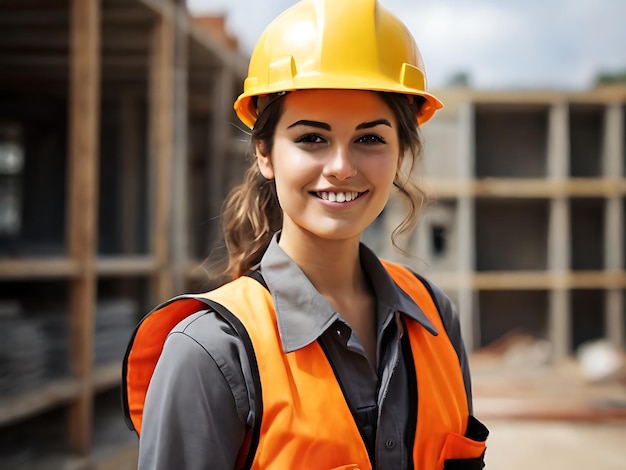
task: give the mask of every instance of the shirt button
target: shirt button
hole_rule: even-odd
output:
[[[388,439],[387,441],[386,439],[385,445],[388,449],[392,449],[394,448],[396,444],[394,440],[390,439]]]

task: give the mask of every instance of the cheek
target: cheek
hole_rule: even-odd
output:
[[[387,154],[378,158],[370,160],[367,165],[369,174],[380,182],[387,181],[393,182],[395,176],[399,169],[400,159]]]
[[[319,170],[319,163],[308,154],[299,149],[289,141],[285,142],[276,141],[272,154],[273,167],[277,180],[283,180],[290,183],[305,182],[311,179],[311,174]]]

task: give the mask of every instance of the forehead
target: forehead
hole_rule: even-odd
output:
[[[314,90],[300,90],[288,93],[285,98],[283,109],[283,117],[287,119],[305,116],[309,119],[320,118],[327,120],[354,120],[359,122],[383,118],[395,122],[394,115],[391,109],[379,94],[370,91],[352,90]]]

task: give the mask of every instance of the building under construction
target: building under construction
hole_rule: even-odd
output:
[[[246,152],[245,137],[232,123],[238,122],[231,106],[241,88],[248,64],[216,21],[192,21],[183,2],[167,0],[7,0],[0,5],[0,468],[96,468],[101,461],[110,463],[136,445],[136,437],[124,426],[120,401],[121,360],[134,325],[153,305],[206,280],[195,269],[218,238],[217,214],[230,182],[239,179]]]
[[[626,278],[624,255],[626,251],[625,218],[626,184],[626,86],[613,86],[582,92],[492,92],[458,89],[436,91],[446,106],[422,129],[425,140],[424,160],[419,182],[432,199],[417,230],[401,246],[418,256],[406,259],[386,246],[384,254],[408,263],[443,287],[459,307],[464,336],[471,350],[483,346],[516,329],[549,340],[555,360],[572,354],[579,345],[590,340],[607,337],[617,347],[623,347],[626,334],[625,304]],[[393,205],[376,225],[387,233],[400,219]]]
[[[135,457],[137,440],[123,423],[119,395],[122,355],[135,324],[151,307],[179,292],[209,288],[208,277],[199,267],[219,239],[217,217],[227,189],[242,175],[247,151],[246,136],[237,128],[232,106],[245,77],[246,62],[217,20],[192,21],[183,2],[170,0],[4,0],[0,6],[0,468],[118,468]],[[554,357],[568,356],[585,340],[607,336],[617,345],[624,346],[626,273],[624,263],[626,96],[625,88],[605,88],[581,93],[534,92],[498,93],[452,90],[435,92],[447,105],[423,128],[426,144],[423,174],[419,179],[433,199],[418,229],[402,243],[416,258],[402,258],[384,243],[400,216],[392,203],[366,236],[383,256],[402,260],[440,284],[457,303],[467,344],[476,349],[517,328],[551,341]]]

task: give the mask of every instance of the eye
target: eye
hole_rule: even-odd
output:
[[[384,144],[386,143],[385,139],[380,136],[376,134],[367,134],[360,137],[356,140],[356,143],[369,144]]]
[[[321,136],[317,134],[311,133],[310,134],[306,134],[299,137],[295,140],[296,143],[307,144],[321,144],[326,142],[326,140]]]

